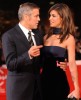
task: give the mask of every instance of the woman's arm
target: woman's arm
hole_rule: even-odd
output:
[[[79,98],[80,96],[80,92],[78,80],[78,73],[75,59],[75,40],[73,36],[71,35],[70,35],[67,41],[67,44],[68,56],[69,68],[71,75],[74,85],[74,91],[67,96],[70,97],[74,97]]]

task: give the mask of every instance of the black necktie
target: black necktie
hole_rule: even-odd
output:
[[[31,34],[31,31],[29,31],[28,34],[28,40],[30,45],[33,46],[34,45]]]

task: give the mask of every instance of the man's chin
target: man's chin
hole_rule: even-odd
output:
[[[55,27],[52,25],[50,25],[50,27]]]
[[[32,29],[37,29],[38,27],[37,26]]]

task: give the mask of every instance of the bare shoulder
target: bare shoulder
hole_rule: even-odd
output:
[[[75,46],[75,40],[74,36],[70,35],[69,36],[67,40],[67,45],[68,47],[73,46]]]
[[[71,43],[69,42],[71,41],[72,42],[73,41],[74,43],[75,39],[74,36],[70,34],[67,40],[67,42]]]

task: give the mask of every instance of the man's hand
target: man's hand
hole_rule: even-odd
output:
[[[57,66],[58,66],[65,71],[66,71],[67,65],[67,59],[65,59],[65,62],[61,62],[57,61]]]
[[[28,53],[30,57],[36,57],[40,55],[40,50],[43,46],[44,45],[41,45],[37,46],[33,46],[29,49]]]

